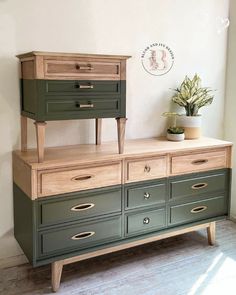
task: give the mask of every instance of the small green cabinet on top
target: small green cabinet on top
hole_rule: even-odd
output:
[[[14,210],[15,236],[21,247],[31,263],[36,266],[52,263],[52,286],[54,291],[58,290],[63,265],[77,261],[116,251],[207,227],[209,243],[214,245],[215,221],[226,217],[229,213],[231,168],[231,143],[213,139],[203,138],[182,143],[169,142],[163,139],[130,140],[126,142],[125,151],[122,155],[116,153],[116,144],[110,143],[97,147],[93,145],[83,145],[76,147],[55,148],[45,149],[45,163],[37,163],[37,155],[35,150],[30,150],[26,152],[17,151],[13,153],[14,193]]]
[[[57,120],[86,119],[96,119],[96,144],[101,144],[101,130],[102,118],[116,118],[117,120],[119,147],[119,152],[123,153],[123,147],[126,117],[126,61],[130,56],[109,55],[81,54],[38,52],[34,51],[16,56],[20,59],[21,69],[21,108],[22,150],[27,150],[27,118],[35,120],[38,149],[38,161],[43,163],[44,155],[44,142],[46,121]]]

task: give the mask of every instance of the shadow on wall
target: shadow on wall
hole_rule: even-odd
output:
[[[2,129],[1,133],[5,139],[4,146],[8,145],[6,144],[12,145],[12,149],[18,148],[19,144],[19,130],[20,100],[18,72],[18,65],[17,60],[12,55],[8,57],[1,57],[0,60],[1,67],[0,68],[0,105],[1,103],[0,112],[0,122],[1,120],[0,130]]]

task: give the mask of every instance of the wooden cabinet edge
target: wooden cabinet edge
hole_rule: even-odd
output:
[[[23,161],[17,155],[13,153],[13,180],[17,186],[19,186],[29,198],[33,200],[37,198],[37,171],[32,169]]]
[[[72,58],[70,57],[79,58],[97,58],[101,59],[103,58],[106,60],[119,60],[123,59],[125,60],[130,58],[133,56],[127,55],[113,55],[99,54],[95,54],[75,53],[71,53],[65,52],[67,53],[59,52],[52,52],[34,51],[16,55],[17,58],[22,59],[31,58],[35,56],[43,56],[46,58],[55,58],[55,59],[64,57],[65,58]]]
[[[227,165],[226,163],[227,168],[233,168],[232,156],[233,152],[233,147],[232,145],[227,147],[226,146],[227,160]]]

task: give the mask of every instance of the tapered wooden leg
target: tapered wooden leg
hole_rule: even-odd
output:
[[[62,273],[63,265],[63,261],[56,261],[51,264],[51,280],[52,288],[53,292],[57,292],[60,286],[61,277]]]
[[[124,118],[116,118],[117,122],[118,141],[119,153],[120,154],[122,154],[124,150],[124,146],[125,132],[126,120],[128,119]]]
[[[23,116],[21,116],[21,151],[27,151],[27,117]]]
[[[35,122],[36,130],[37,143],[38,161],[39,163],[43,162],[44,158],[44,154],[45,136],[45,132],[46,122]]]
[[[102,120],[101,118],[97,118],[95,119],[96,127],[96,145],[100,145],[101,143],[101,134],[102,124]]]
[[[211,222],[209,227],[207,227],[207,229],[208,241],[209,245],[214,245],[215,243],[215,222]]]

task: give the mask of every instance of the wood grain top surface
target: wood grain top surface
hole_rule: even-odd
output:
[[[58,57],[68,57],[87,58],[93,58],[112,59],[126,59],[131,58],[131,56],[125,55],[112,55],[98,54],[94,54],[76,53],[72,53],[54,52],[47,52],[35,51],[31,51],[33,52],[29,52],[17,55],[16,57],[20,58],[19,59],[28,57],[37,56],[44,56],[49,57],[47,56]]]
[[[171,153],[185,152],[212,149],[222,147],[232,146],[231,142],[210,138],[203,137],[196,140],[187,140],[180,142],[176,142],[168,141],[164,138],[153,138],[143,139],[125,140],[124,154],[118,154],[117,142],[104,142],[100,145],[90,144],[85,144],[69,146],[55,147],[45,148],[45,159],[43,163],[37,163],[37,153],[36,149],[30,149],[25,152],[18,150],[14,151],[13,155],[19,158],[33,169],[37,170],[64,167],[70,165],[78,165],[92,162],[109,161],[118,161],[126,158],[126,159],[138,157],[152,157],[156,155],[161,155]]]

